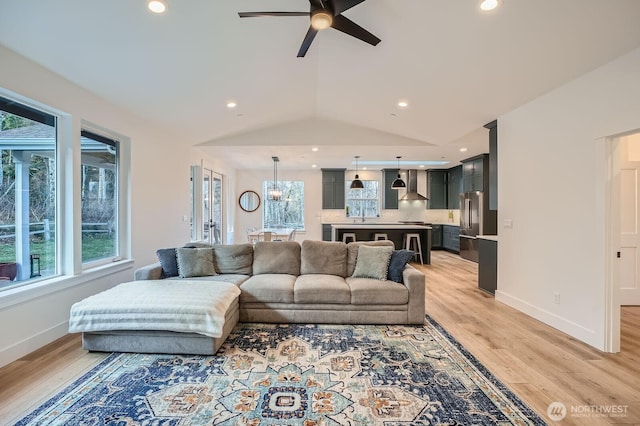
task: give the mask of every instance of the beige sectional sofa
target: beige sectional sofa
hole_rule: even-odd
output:
[[[84,347],[89,350],[151,352],[195,353],[210,354],[216,351],[237,322],[373,324],[423,324],[425,317],[425,275],[407,263],[408,257],[400,251],[394,251],[392,242],[384,241],[351,243],[314,241],[296,242],[258,242],[254,247],[249,244],[204,246],[192,246],[207,255],[212,251],[213,266],[206,268],[191,264],[183,258],[196,252],[177,249],[179,275],[175,277],[162,262],[143,267],[135,271],[135,280],[173,279],[231,283],[237,285],[241,292],[237,301],[228,308],[223,335],[219,338],[164,331],[153,332],[132,330],[115,332],[83,333]],[[384,264],[387,254],[393,251],[390,261]],[[394,274],[396,281],[385,279]]]

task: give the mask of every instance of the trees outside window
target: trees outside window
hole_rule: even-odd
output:
[[[269,200],[269,191],[274,187],[274,182],[270,180],[263,183],[263,198],[264,202],[263,213],[263,228],[274,228],[278,227],[289,228],[300,230],[304,229],[304,181],[278,181],[277,185],[282,192],[282,198],[278,201]]]
[[[347,181],[345,190],[346,196],[346,208],[350,217],[357,217],[372,218],[379,217],[380,209],[380,200],[379,181],[375,180],[362,180],[364,187],[363,189],[350,189],[351,181]]]

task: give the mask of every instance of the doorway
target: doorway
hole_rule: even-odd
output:
[[[620,352],[620,344],[621,308],[640,305],[640,132],[636,132],[614,136],[608,139],[607,148],[609,168],[608,208],[609,220],[607,243],[608,247],[607,264],[609,282],[607,286],[606,345],[607,352]]]
[[[223,210],[222,193],[223,179],[221,175],[211,170],[205,168],[203,172],[203,229],[203,239],[211,244],[222,244],[223,219]]]

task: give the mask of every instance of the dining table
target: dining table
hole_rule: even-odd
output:
[[[296,229],[290,228],[262,228],[251,232],[247,235],[252,239],[256,238],[254,239],[258,240],[263,233],[267,232],[271,232],[272,235],[271,238],[272,241],[277,240],[289,240]]]

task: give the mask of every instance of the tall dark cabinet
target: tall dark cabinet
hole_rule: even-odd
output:
[[[322,169],[322,209],[345,209],[345,169]]]
[[[383,180],[384,186],[382,193],[383,193],[383,209],[398,209],[398,189],[392,189],[391,186],[393,182],[397,177],[399,170],[397,169],[382,169],[383,176]]]
[[[427,209],[446,209],[448,196],[447,185],[447,170],[428,170],[426,175],[427,181]]]
[[[457,166],[447,170],[447,209],[455,210],[460,209],[459,194],[463,192],[463,180],[462,165]]]
[[[497,161],[498,153],[497,151],[498,135],[497,119],[483,126],[489,130],[489,191],[490,189],[489,198],[489,206],[490,210],[498,210],[498,193],[497,189],[498,181],[498,166]]]

